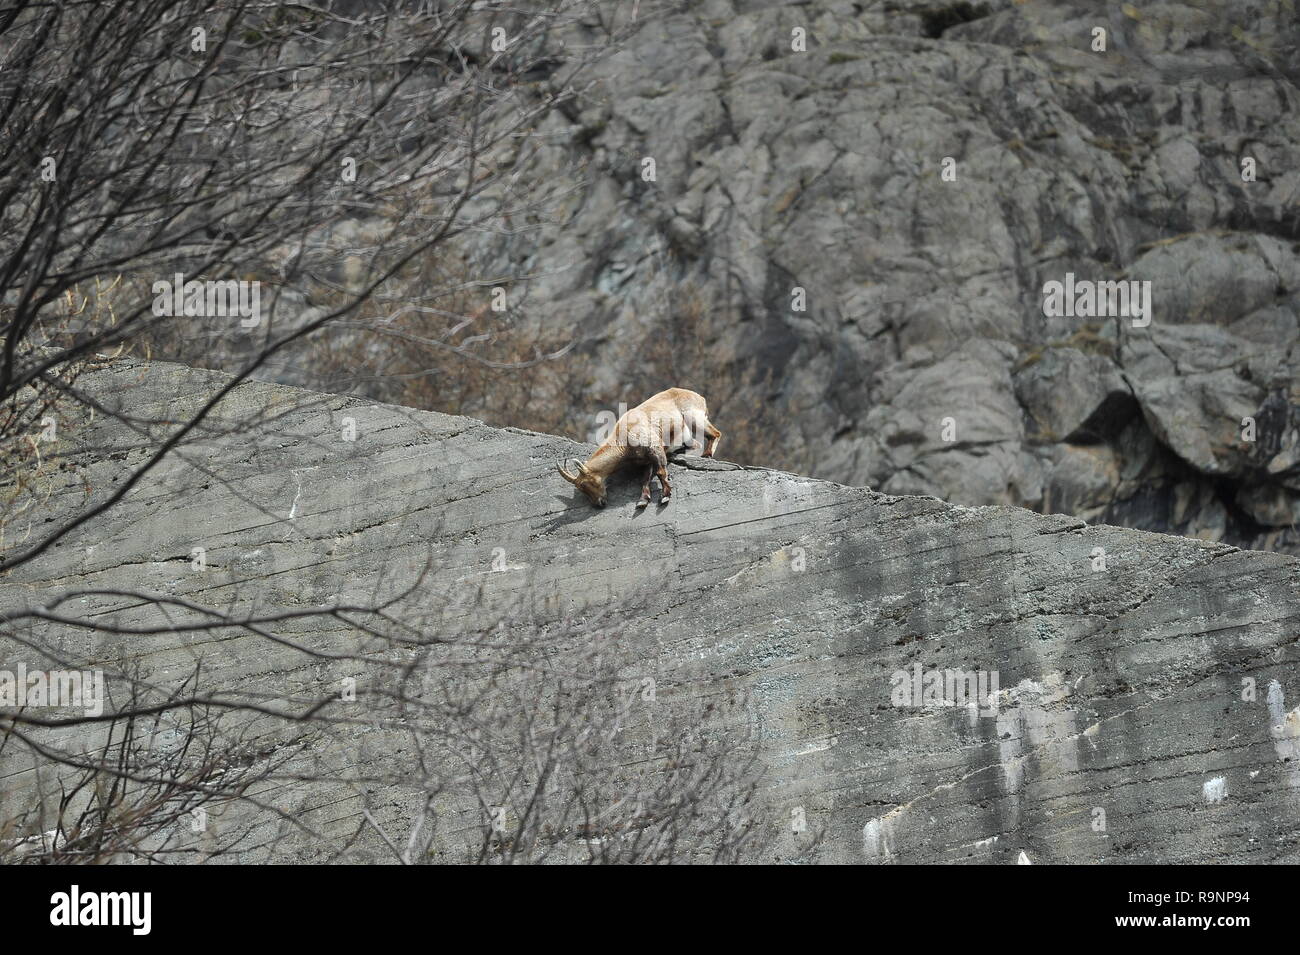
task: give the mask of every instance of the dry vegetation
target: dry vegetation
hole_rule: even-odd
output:
[[[569,335],[528,331],[518,306],[493,311],[488,289],[429,270],[408,280],[416,287],[449,289],[419,305],[385,312],[385,303],[377,298],[367,303],[348,336],[335,335],[315,341],[303,362],[322,387],[359,393],[395,404],[478,418],[490,424],[589,439],[599,412],[634,406],[665,387],[684,387],[706,396],[712,417],[726,435],[724,458],[743,464],[797,470],[801,464],[780,437],[784,429],[774,410],[761,399],[771,382],[698,343],[705,316],[714,305],[706,288],[685,283],[659,308],[643,317],[641,338],[606,346],[620,383],[615,389],[596,385],[591,354]],[[409,292],[408,301],[422,301]]]

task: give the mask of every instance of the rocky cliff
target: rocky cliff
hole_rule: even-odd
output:
[[[430,632],[484,631],[523,605],[540,624],[612,611],[615,639],[654,674],[666,705],[735,694],[757,734],[759,797],[752,814],[772,839],[764,857],[839,862],[1300,862],[1300,682],[1296,677],[1300,565],[1294,558],[998,506],[968,507],[698,459],[675,466],[672,504],[638,514],[634,482],[615,484],[608,509],[594,510],[553,472],[556,459],[590,450],[563,438],[486,426],[477,421],[258,383],[237,387],[195,440],[150,473],[118,506],[0,581],[0,607],[48,606],[73,589],[82,594],[62,610],[81,626],[34,620],[0,634],[0,659],[37,666],[36,644],[85,665],[140,665],[158,687],[181,681],[201,659],[204,686],[266,707],[291,706],[348,674],[370,691],[393,679],[377,649],[339,618],[297,619],[293,611],[384,599],[409,588]],[[254,719],[245,730],[258,760],[293,741],[298,746],[275,783],[256,792],[264,811],[242,803],[214,811],[203,835],[183,834],[199,850],[233,847],[239,859],[265,858],[274,833],[280,859],[360,858],[383,849],[362,819],[363,792],[377,824],[404,833],[421,798],[411,785],[297,781],[294,769],[328,766],[359,779],[412,772],[416,758],[396,728],[359,719],[320,737],[301,738],[294,725]],[[105,494],[155,446],[154,430],[197,406],[224,378],[175,365],[116,362],[83,379],[82,387],[106,412],[62,434],[70,466],[56,473],[46,514],[55,521]],[[12,743],[0,755],[7,807],[58,797],[57,773],[34,774],[28,752]],[[461,859],[478,832],[482,808],[442,802],[435,857]],[[236,627],[197,632],[174,629],[186,611],[171,598],[262,621],[259,633]],[[978,693],[956,702],[932,673],[979,674]],[[125,638],[109,628],[129,624],[159,631]],[[347,651],[374,666],[320,656]]]
[[[601,66],[600,82],[578,107],[547,121],[548,150],[504,157],[513,194],[573,184],[559,205],[463,243],[472,276],[503,283],[527,320],[580,343],[571,373],[601,405],[616,405],[656,342],[672,347],[660,377],[709,393],[723,374],[740,378],[720,416],[768,403],[777,439],[754,458],[837,482],[976,505],[1002,503],[1270,550],[1296,550],[1300,498],[1296,404],[1300,313],[1299,28],[1292,0],[1102,5],[1064,0],[1021,2],[711,0],[685,4],[645,26],[625,51]],[[1049,314],[1043,288],[1067,278],[1151,282],[1151,323],[1141,328],[1112,314]],[[499,424],[525,423],[489,396],[481,414]],[[565,431],[587,434],[586,409],[575,407]]]
[[[592,415],[674,384],[699,390],[733,423],[766,414],[731,452],[742,460],[898,494],[930,494],[965,505],[1006,504],[1260,549],[1297,552],[1300,509],[1300,211],[1300,23],[1293,0],[1217,0],[1099,5],[1078,0],[697,0],[644,6],[644,26],[583,80],[582,95],[485,160],[504,175],[466,206],[464,231],[396,299],[443,311],[395,349],[336,328],[320,351],[280,363],[276,381],[477,416],[491,423],[587,436]],[[1095,301],[1050,308],[1044,290],[1052,284],[1126,282],[1146,290],[1142,325]],[[446,340],[496,343],[495,361],[562,351],[564,359],[475,384],[483,369],[444,363]],[[348,281],[347,261],[383,230],[363,219],[339,222],[321,266],[329,284]],[[555,38],[553,66],[602,38],[595,22]],[[288,321],[328,299],[328,287],[283,292]],[[523,81],[513,93],[533,105],[565,72]],[[230,342],[205,343],[179,358],[234,370],[213,356]],[[484,320],[500,295],[510,317],[493,325]],[[421,336],[442,342],[427,354],[410,354]]]

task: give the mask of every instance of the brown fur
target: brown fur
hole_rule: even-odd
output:
[[[585,463],[580,464],[577,472],[570,472],[557,465],[559,473],[587,496],[593,505],[603,507],[607,502],[606,479],[622,467],[642,465],[642,495],[636,507],[645,507],[650,501],[651,481],[657,475],[661,488],[660,504],[665,504],[672,498],[667,469],[669,451],[684,447],[696,448],[700,446],[694,435],[703,432],[707,439],[703,457],[714,457],[721,435],[708,419],[707,404],[702,396],[686,389],[670,388],[651,397],[619,419],[611,436],[605,440]]]

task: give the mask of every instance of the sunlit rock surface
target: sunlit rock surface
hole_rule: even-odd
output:
[[[532,620],[562,620],[613,607],[618,639],[640,653],[665,702],[733,693],[748,700],[742,720],[758,727],[762,786],[755,817],[773,836],[765,858],[834,862],[1013,863],[1023,851],[1032,862],[1300,862],[1299,686],[1300,564],[1294,558],[1000,507],[964,507],[693,458],[673,467],[673,502],[637,513],[634,479],[614,484],[606,510],[593,509],[553,472],[555,460],[591,450],[567,439],[262,383],[245,383],[220,405],[205,434],[150,472],[120,504],[0,581],[0,606],[10,610],[81,588],[120,592],[79,597],[62,610],[92,623],[165,624],[160,608],[122,591],[174,596],[239,615],[381,599],[409,587],[427,563],[428,575],[400,607],[432,632],[476,631],[525,606]],[[266,636],[230,630],[130,637],[41,623],[18,632],[75,660],[137,659],[159,686],[182,678],[201,657],[207,686],[277,704],[310,698],[351,675],[363,689],[387,678],[354,663],[324,662],[295,648],[381,654],[338,620],[265,623]],[[383,858],[383,848],[362,820],[356,790],[320,781],[270,786],[259,798],[309,826],[319,839],[240,804],[213,811],[205,834],[180,833],[204,852],[241,840],[233,859]],[[103,414],[62,434],[77,467],[58,472],[47,514],[56,521],[110,492],[156,443]],[[81,381],[97,402],[140,418],[181,418],[227,379],[175,365],[119,362]],[[306,742],[292,765],[324,771],[399,770],[414,758],[398,732],[357,724]],[[899,705],[899,686],[949,668],[983,673],[990,696],[969,705]],[[0,783],[9,807],[58,796],[53,776],[36,779],[21,746],[0,753]],[[433,855],[452,862],[469,856],[482,821],[471,808],[448,803]],[[376,821],[401,833],[420,798],[397,784],[376,794]],[[248,730],[265,755],[295,739],[295,725],[252,719]],[[0,659],[37,665],[31,649],[2,633]],[[206,570],[194,570],[194,547],[204,548]]]

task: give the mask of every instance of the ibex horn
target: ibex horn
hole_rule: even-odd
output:
[[[578,480],[578,476],[567,471],[561,463],[557,462],[556,468],[560,475],[566,480],[571,483],[576,484]]]

